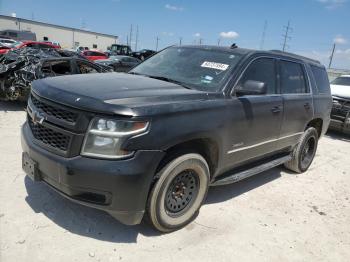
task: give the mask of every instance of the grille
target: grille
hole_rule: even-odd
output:
[[[67,151],[70,141],[70,137],[64,134],[55,131],[47,127],[45,127],[41,125],[35,125],[30,117],[28,117],[28,122],[31,129],[34,137],[38,140],[47,145],[52,147],[63,151]]]
[[[31,100],[34,106],[44,112],[48,115],[52,116],[58,119],[64,120],[68,122],[72,123],[76,122],[78,116],[76,113],[72,112],[62,109],[58,108],[42,102],[37,99],[32,95],[31,96]]]
[[[347,118],[350,114],[350,102],[338,99],[333,99],[333,104],[331,116],[336,119],[343,120]]]

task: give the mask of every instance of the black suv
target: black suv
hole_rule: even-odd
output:
[[[168,48],[153,56],[127,73],[111,73],[68,76],[38,80],[33,83],[31,98],[28,102],[28,118],[22,129],[23,169],[35,181],[43,181],[68,198],[88,206],[104,210],[124,224],[140,224],[145,212],[151,223],[160,231],[167,232],[183,227],[194,219],[205,199],[208,187],[232,183],[282,164],[289,169],[299,173],[306,171],[314,158],[319,138],[325,133],[329,124],[332,102],[326,70],[319,62],[302,57],[277,51],[257,51],[238,48],[203,46],[178,46]]]

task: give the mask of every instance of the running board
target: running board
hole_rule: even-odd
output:
[[[233,174],[217,180],[213,182],[210,186],[216,186],[225,185],[237,182],[241,180],[252,176],[265,171],[282,164],[292,159],[291,155],[289,155],[271,161],[247,170],[236,173]]]

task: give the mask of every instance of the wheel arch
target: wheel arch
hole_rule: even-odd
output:
[[[201,155],[207,162],[209,167],[210,173],[211,178],[216,170],[218,166],[219,158],[219,146],[218,142],[211,138],[193,138],[188,140],[182,141],[168,147],[164,150],[166,154],[162,159],[159,164],[156,173],[157,173],[170,161],[175,158],[181,155],[188,153],[197,153]]]
[[[318,134],[318,138],[320,138],[322,134],[323,122],[324,121],[320,118],[315,118],[308,122],[308,124],[306,126],[305,130],[310,127],[312,127],[316,129]]]

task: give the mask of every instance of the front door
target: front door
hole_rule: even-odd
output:
[[[267,94],[259,95],[250,95],[236,96],[232,97],[231,105],[229,109],[229,113],[231,117],[230,122],[230,134],[228,134],[229,140],[225,144],[226,168],[230,169],[250,160],[253,160],[262,157],[267,154],[275,151],[280,131],[283,113],[283,109],[282,96],[278,94],[276,62],[274,58],[264,58],[266,57],[253,60],[244,72],[235,89],[243,87],[245,82],[249,80],[257,81],[265,83],[267,87]]]

